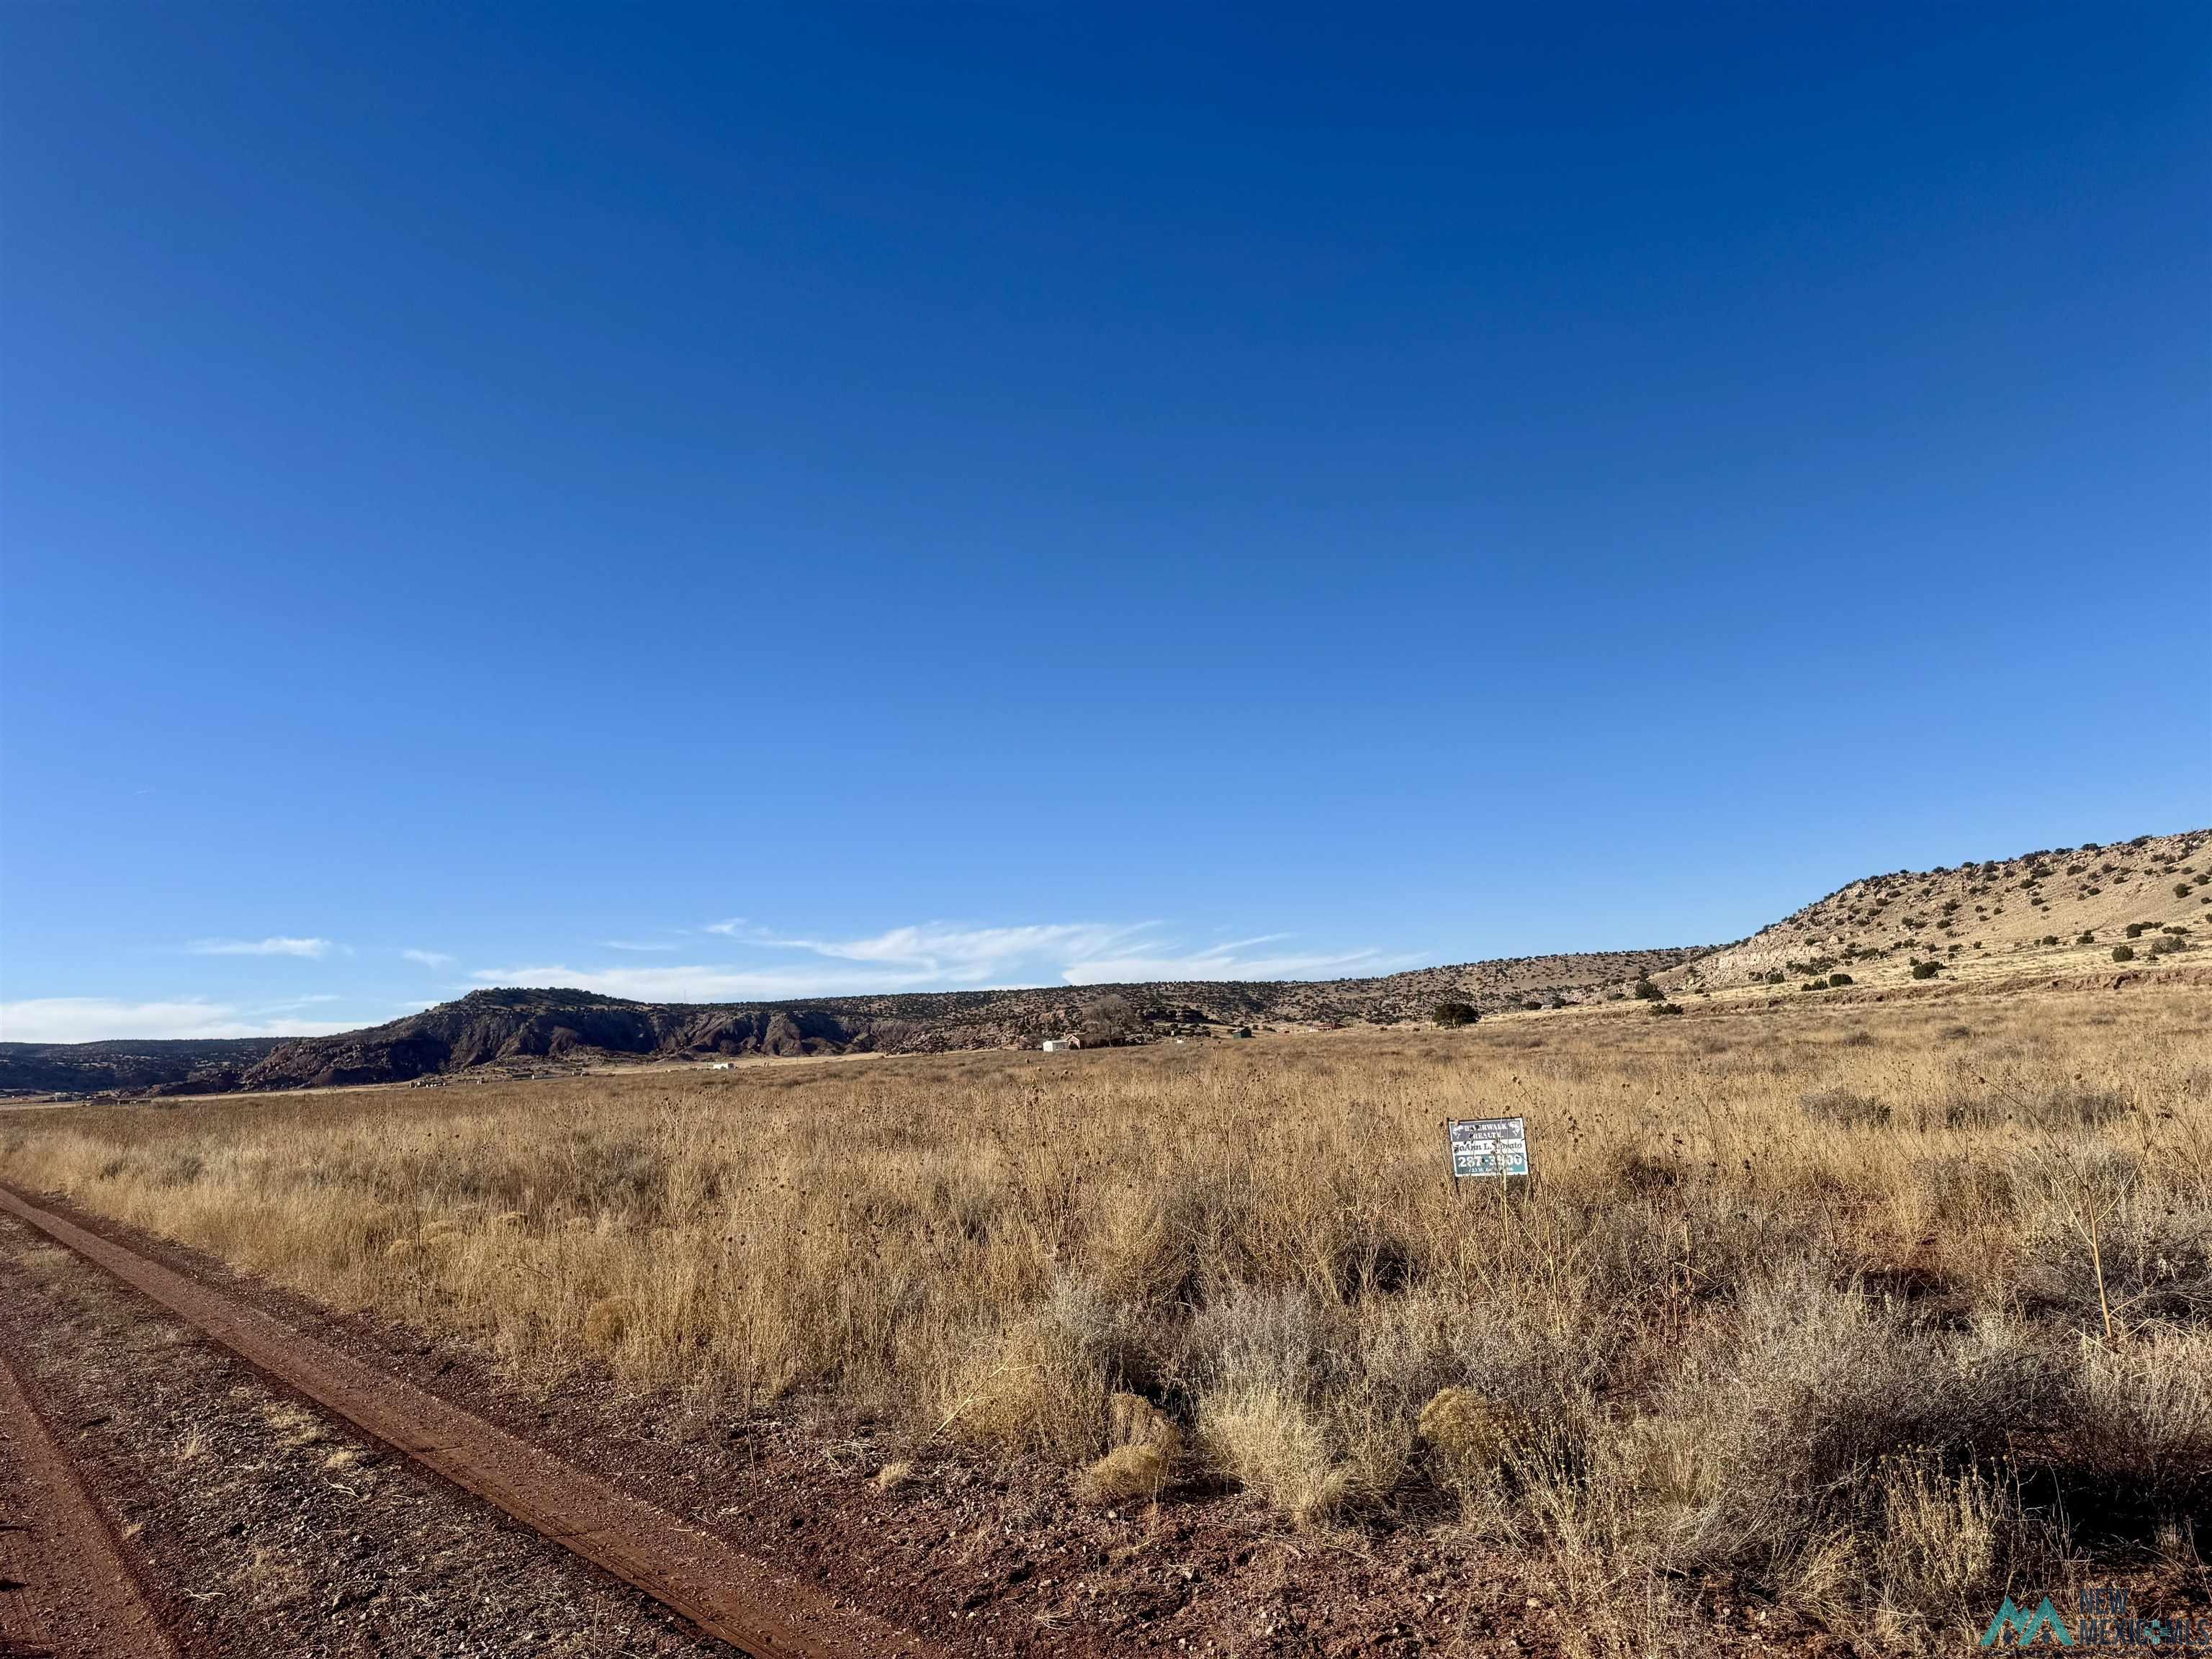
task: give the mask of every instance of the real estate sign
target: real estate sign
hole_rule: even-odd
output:
[[[1519,1117],[1495,1119],[1450,1121],[1447,1126],[1453,1179],[1492,1176],[1528,1176],[1529,1170],[1525,1119]]]

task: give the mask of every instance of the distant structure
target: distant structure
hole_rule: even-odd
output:
[[[1046,1039],[1041,1044],[1041,1051],[1047,1053],[1055,1053],[1079,1049],[1082,1045],[1080,1037],[1065,1037],[1057,1039]]]

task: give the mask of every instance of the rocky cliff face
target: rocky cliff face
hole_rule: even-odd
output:
[[[577,991],[483,991],[380,1027],[332,1036],[301,1038],[280,1045],[246,1072],[237,1084],[241,1089],[277,1089],[404,1080],[507,1061],[581,1055],[794,1055],[853,1051],[872,1046],[866,1026],[821,1010],[636,1004]]]

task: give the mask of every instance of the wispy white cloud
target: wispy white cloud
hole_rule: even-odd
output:
[[[642,1001],[771,1001],[811,996],[864,994],[913,988],[910,984],[892,982],[882,971],[795,965],[787,969],[753,969],[711,964],[581,967],[538,964],[479,970],[471,976],[483,985],[575,988]]]
[[[270,937],[257,940],[216,939],[198,940],[185,947],[191,954],[211,956],[282,957],[321,959],[337,948],[331,940],[317,938]]]
[[[745,935],[757,943],[845,962],[879,964],[901,975],[961,985],[994,983],[1006,972],[1045,962],[1070,963],[1091,959],[1128,947],[1147,936],[1158,926],[1152,922],[1118,925],[1079,923],[966,928],[933,921],[852,939],[817,939],[781,937],[762,933]]]
[[[405,959],[432,969],[442,968],[453,963],[456,959],[449,953],[422,949],[408,948],[401,951],[400,955]]]
[[[918,990],[1051,984],[1085,985],[1142,980],[1247,980],[1328,977],[1388,971],[1395,965],[1371,950],[1322,953],[1280,948],[1287,935],[1265,935],[1188,948],[1169,937],[1161,923],[1064,923],[977,927],[933,921],[845,939],[786,936],[737,918],[703,930],[775,956],[772,960],[660,965],[543,963],[479,970],[471,976],[481,984],[576,988],[644,1001],[743,1001]]]
[[[678,947],[674,942],[645,942],[618,940],[602,941],[604,948],[629,952],[674,952]]]
[[[1156,981],[1264,981],[1342,978],[1388,973],[1401,964],[1370,950],[1338,953],[1280,952],[1249,956],[1233,945],[1194,951],[1139,952],[1087,958],[1067,965],[1061,976],[1069,983],[1081,985]]]
[[[262,1008],[245,1008],[196,999],[136,1002],[110,998],[44,998],[0,1004],[0,1041],[68,1043],[121,1038],[177,1039],[313,1035],[349,1030],[356,1022],[319,1022],[279,1017],[287,1005]]]

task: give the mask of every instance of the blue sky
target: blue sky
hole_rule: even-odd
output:
[[[2212,31],[2197,5],[1474,9],[149,7],[90,4],[0,9],[0,1027],[15,1039],[323,1029],[369,1023],[480,984],[538,981],[702,999],[1140,976],[1334,974],[1492,956],[1733,939],[1856,876],[2212,822]]]

